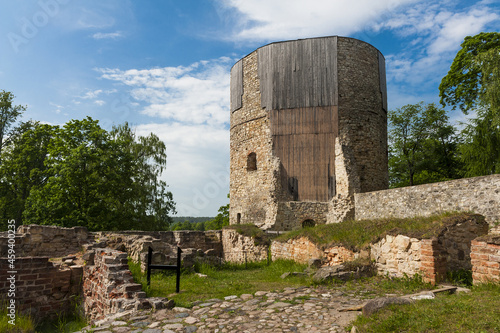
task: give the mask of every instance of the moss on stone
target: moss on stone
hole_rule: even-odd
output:
[[[378,241],[387,235],[403,235],[414,238],[421,239],[428,239],[437,237],[445,231],[451,226],[474,219],[479,223],[486,223],[484,217],[478,214],[462,213],[446,213],[444,214],[427,217],[418,217],[401,219],[395,218],[371,220],[351,220],[335,224],[320,225],[312,228],[307,228],[287,233],[276,238],[277,241],[285,242],[290,239],[296,239],[301,237],[305,237],[322,249],[332,246],[343,246],[354,251],[358,251],[367,248],[370,244]]]

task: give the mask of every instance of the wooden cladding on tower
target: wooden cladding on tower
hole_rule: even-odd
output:
[[[266,45],[258,50],[258,72],[260,80],[261,107],[270,110],[289,109],[293,108],[338,105],[337,68],[337,37],[300,40]]]
[[[335,194],[335,141],[338,131],[338,110],[336,106],[328,106],[326,107],[318,107],[275,110],[270,111],[271,134],[273,141],[273,152],[275,156],[279,157],[282,164],[281,181],[283,188],[287,189],[293,200],[329,201]]]

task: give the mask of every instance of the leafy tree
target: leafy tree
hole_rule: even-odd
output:
[[[0,167],[0,212],[2,221],[9,219],[15,219],[18,225],[22,224],[23,220],[22,215],[26,201],[32,189],[43,185],[47,179],[47,168],[44,162],[47,156],[49,142],[53,138],[55,127],[37,122],[30,121],[25,123],[21,123],[12,134],[10,142],[4,149],[2,158],[4,162]],[[2,226],[3,230],[7,226]]]
[[[500,173],[500,130],[494,124],[493,114],[484,108],[481,108],[477,110],[478,117],[470,120],[469,124],[465,127],[462,133],[465,141],[460,147],[461,156],[466,166],[466,171],[465,175],[470,177]]]
[[[0,156],[5,145],[9,140],[9,130],[11,126],[15,123],[17,119],[26,109],[26,107],[18,105],[13,107],[12,102],[15,96],[11,92],[7,92],[3,90],[0,93]]]
[[[390,187],[408,186],[451,179],[460,178],[460,164],[457,157],[457,139],[455,135],[455,130],[448,122],[448,118],[444,109],[437,108],[434,104],[424,105],[422,102],[418,104],[410,104],[389,112],[389,163]]]
[[[454,108],[458,106],[462,111],[466,113],[471,110],[475,110],[478,105],[484,104],[485,95],[489,96],[492,90],[498,89],[499,69],[500,37],[500,33],[496,32],[490,32],[466,37],[461,45],[461,48],[455,57],[448,73],[442,80],[439,87],[441,100],[442,105],[450,105]]]
[[[83,120],[73,120],[56,130],[47,150],[47,157],[45,161],[47,178],[43,185],[34,187],[31,191],[26,203],[23,216],[26,223],[51,224],[68,227],[81,225],[93,230],[120,230],[131,229],[154,230],[167,230],[170,223],[169,213],[175,210],[171,192],[166,191],[166,183],[158,178],[166,162],[165,145],[153,134],[147,137],[136,137],[127,124],[118,127],[109,132],[101,128],[96,121],[89,117]]]
[[[454,108],[458,106],[466,114],[470,111],[476,111],[476,118],[471,120],[462,133],[464,143],[460,148],[461,154],[466,170],[466,176],[477,176],[500,172],[500,149],[498,149],[500,134],[500,32],[490,32],[466,37],[452,64],[449,72],[443,79],[440,85],[441,104],[450,105]]]

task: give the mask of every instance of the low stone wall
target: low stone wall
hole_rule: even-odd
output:
[[[387,235],[378,242],[371,245],[371,259],[376,262],[377,269],[379,274],[400,277],[406,274],[412,276],[420,271],[420,264],[421,240],[415,238],[411,238],[407,236],[399,235],[395,236]]]
[[[267,260],[268,256],[268,245],[256,245],[254,238],[245,236],[240,234],[235,230],[231,229],[223,229],[222,234],[222,241],[224,249],[224,260],[228,262],[239,263],[254,262]]]
[[[401,277],[405,275],[412,276],[420,273],[426,281],[433,283],[441,282],[445,277],[448,271],[471,270],[471,241],[481,235],[486,235],[488,231],[488,225],[482,216],[471,214],[457,218],[453,217],[449,218],[449,223],[437,237],[426,239],[420,239],[403,235],[387,235],[378,242],[371,245],[371,257],[376,263],[379,274]]]
[[[50,317],[59,314],[63,314],[69,311],[74,311],[76,305],[80,294],[82,277],[82,266],[66,266],[50,262],[48,257],[32,257],[16,258],[14,270],[10,268],[7,258],[3,257],[0,260],[0,299],[10,302],[10,299],[15,299],[16,310],[22,313],[30,313],[36,318]],[[12,289],[15,294],[15,298],[11,297]],[[15,270],[15,274],[8,273]],[[16,280],[11,280],[14,275]]]
[[[122,251],[126,251],[133,260],[138,262],[141,261],[141,255],[147,252],[149,246],[151,246],[155,252],[160,252],[168,256],[173,252],[176,257],[176,252],[172,250],[178,246],[182,249],[195,249],[205,252],[210,250],[212,256],[223,257],[222,233],[220,229],[214,231],[160,231],[156,232],[138,231],[100,232],[96,232],[96,240],[103,243],[103,246],[108,246]]]
[[[300,237],[302,238],[288,240],[287,242],[283,242],[273,241],[271,245],[271,256],[272,260],[281,259],[289,260],[293,260],[300,263],[307,263],[309,259],[323,258],[323,252],[313,243],[308,239],[304,237]]]
[[[492,282],[500,283],[500,236],[488,236],[484,237],[480,237],[472,242],[471,256],[473,279],[474,284]]]
[[[412,276],[416,274],[422,275],[424,281],[434,284],[444,279],[446,275],[446,259],[440,246],[436,239],[419,239],[401,235],[394,236],[388,235],[376,243],[371,245],[371,258],[375,261],[379,275],[387,275],[395,277]]]
[[[271,254],[272,260],[280,259],[291,260],[301,263],[306,263],[311,259],[322,259],[323,266],[332,266],[340,264],[344,262],[353,260],[359,257],[359,253],[350,250],[342,246],[332,246],[325,249],[322,249],[305,237],[294,239],[292,239],[285,242],[273,241],[271,245]]]
[[[418,216],[429,216],[449,211],[469,211],[483,215],[491,227],[495,227],[495,222],[500,221],[500,174],[487,176],[461,179],[443,182],[387,190],[355,194],[355,216],[356,220],[365,219],[374,219],[392,217],[402,218]],[[495,233],[500,231],[498,228],[493,228]]]
[[[80,227],[66,228],[54,226],[30,225],[23,225],[18,228],[15,239],[15,248],[17,257],[39,256],[45,256],[53,258],[74,254],[81,251],[83,245],[93,241],[93,235],[87,231],[86,227]],[[6,233],[0,234],[0,256],[6,256],[8,249],[8,238]]]
[[[89,260],[86,266],[84,266],[83,281],[83,292],[84,310],[89,319],[94,320],[103,318],[108,315],[123,311],[139,308],[146,302],[141,302],[146,298],[146,293],[142,291],[141,285],[134,282],[133,278],[128,266],[127,253],[110,249],[98,249],[91,250],[88,255]]]

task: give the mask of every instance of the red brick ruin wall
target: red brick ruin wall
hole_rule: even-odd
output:
[[[119,309],[126,310],[134,309],[138,300],[147,296],[142,290],[141,284],[134,283],[133,278],[128,266],[127,253],[109,249],[95,249],[93,258],[85,267],[83,277],[83,290],[84,310],[88,317],[92,319],[100,319],[107,315],[118,312]]]
[[[15,262],[15,273],[12,275],[7,258],[0,258],[0,297],[5,301],[15,300],[15,309],[21,313],[30,313],[37,317],[47,317],[73,310],[76,305],[77,300],[75,296],[80,294],[83,268],[80,266],[74,266],[68,267],[50,262],[48,257],[27,257],[23,258],[17,258]]]

